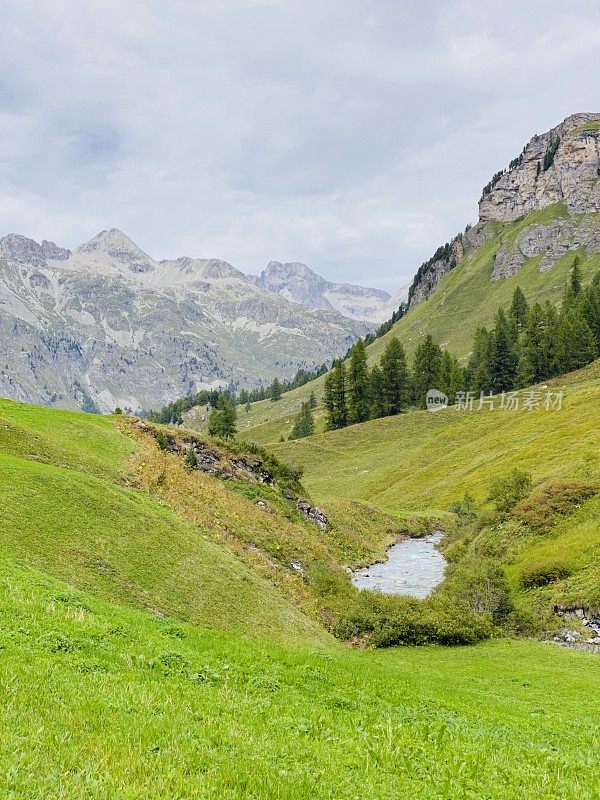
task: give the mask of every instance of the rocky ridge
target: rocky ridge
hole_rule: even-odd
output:
[[[156,261],[119,230],[106,230],[71,252],[48,241],[40,243],[14,233],[0,239],[0,395],[11,399],[92,411],[112,411],[117,406],[134,410],[157,408],[178,397],[207,388],[230,384],[251,386],[277,377],[290,377],[300,368],[311,368],[345,352],[356,339],[373,329],[370,323],[349,319],[334,311],[310,309],[259,288],[255,282],[223,260],[183,258]]]
[[[428,297],[444,276],[456,266],[465,255],[470,255],[496,234],[498,224],[509,225],[520,220],[528,214],[555,206],[559,211],[550,222],[533,222],[519,233],[515,242],[501,247],[494,255],[492,279],[501,279],[513,275],[531,258],[540,257],[540,271],[549,270],[564,254],[584,248],[589,255],[600,250],[600,113],[579,113],[570,116],[546,133],[534,136],[507,168],[496,174],[483,190],[479,205],[479,220],[475,226],[469,227],[436,252],[432,258],[421,266],[409,290],[409,307],[413,308]]]

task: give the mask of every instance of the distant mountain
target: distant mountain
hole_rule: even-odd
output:
[[[48,241],[38,242],[13,233],[0,240],[0,396],[57,406],[112,411],[116,405],[135,409],[158,407],[171,400],[202,388],[226,384],[247,385],[293,375],[298,368],[313,366],[345,352],[354,341],[372,329],[372,325],[345,317],[333,310],[311,310],[265,290],[228,263],[215,259],[184,258],[156,261],[118,229],[104,231],[71,252]]]
[[[408,287],[402,288],[392,297],[386,291],[343,283],[334,283],[317,274],[304,264],[296,262],[286,263],[271,261],[263,272],[255,279],[256,285],[272,293],[310,308],[335,311],[350,319],[363,320],[378,323],[385,322],[408,296]]]

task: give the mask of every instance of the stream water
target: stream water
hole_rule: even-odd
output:
[[[391,546],[388,550],[388,559],[382,563],[377,563],[355,571],[352,576],[352,582],[359,589],[367,589],[390,594],[397,594],[425,598],[443,579],[446,562],[443,556],[434,546],[442,540],[442,534],[438,532],[426,537],[404,539]]]

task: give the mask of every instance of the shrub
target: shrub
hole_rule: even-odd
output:
[[[160,430],[156,432],[156,441],[161,450],[169,450],[169,444],[166,435]]]
[[[516,505],[513,512],[516,517],[531,528],[542,531],[556,524],[559,518],[573,512],[580,504],[596,494],[599,489],[598,483],[573,480],[562,480],[550,482],[536,489]]]
[[[494,502],[497,511],[501,516],[508,514],[517,504],[521,500],[530,492],[532,484],[531,474],[518,469],[514,469],[510,474],[503,478],[500,478],[493,482],[488,499]]]
[[[477,515],[474,498],[469,492],[465,492],[463,499],[455,502],[450,506],[449,510],[458,516],[461,523],[466,525],[472,522],[476,519]]]
[[[366,591],[360,593],[356,604],[339,618],[333,629],[334,635],[344,640],[361,639],[376,647],[385,647],[403,645],[423,645],[433,643],[449,645],[460,645],[474,643],[490,636],[493,628],[492,616],[488,613],[477,613],[467,603],[458,601],[451,597],[437,596],[423,600],[407,597],[387,595]]]
[[[470,613],[481,615],[487,615],[497,625],[501,624],[513,608],[509,585],[502,568],[490,560],[485,559],[479,560],[472,558],[467,561],[449,567],[446,582],[440,593],[447,605],[463,606]]]
[[[493,619],[490,613],[478,613],[468,603],[455,600],[448,602],[444,597],[440,596],[428,601],[428,612],[427,616],[431,633],[431,640],[444,645],[463,645],[472,644],[490,637],[493,631]]]
[[[524,588],[534,588],[541,587],[562,579],[568,577],[571,572],[570,567],[563,561],[559,559],[550,559],[537,562],[523,568],[521,574],[521,582]]]

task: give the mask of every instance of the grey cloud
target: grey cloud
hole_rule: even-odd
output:
[[[260,270],[268,260],[303,261],[332,279],[361,282],[393,289],[406,282],[437,246],[474,219],[480,188],[519,151],[527,139],[577,110],[600,110],[597,57],[600,29],[596,3],[586,0],[570,7],[556,0],[496,3],[491,0],[450,2],[374,0],[205,0],[201,3],[132,0],[80,3],[70,0],[7,0],[3,5],[4,44],[0,54],[0,124],[4,135],[0,158],[0,232],[13,230],[73,247],[102,228],[118,226],[157,258],[180,255],[219,256],[250,272]]]

